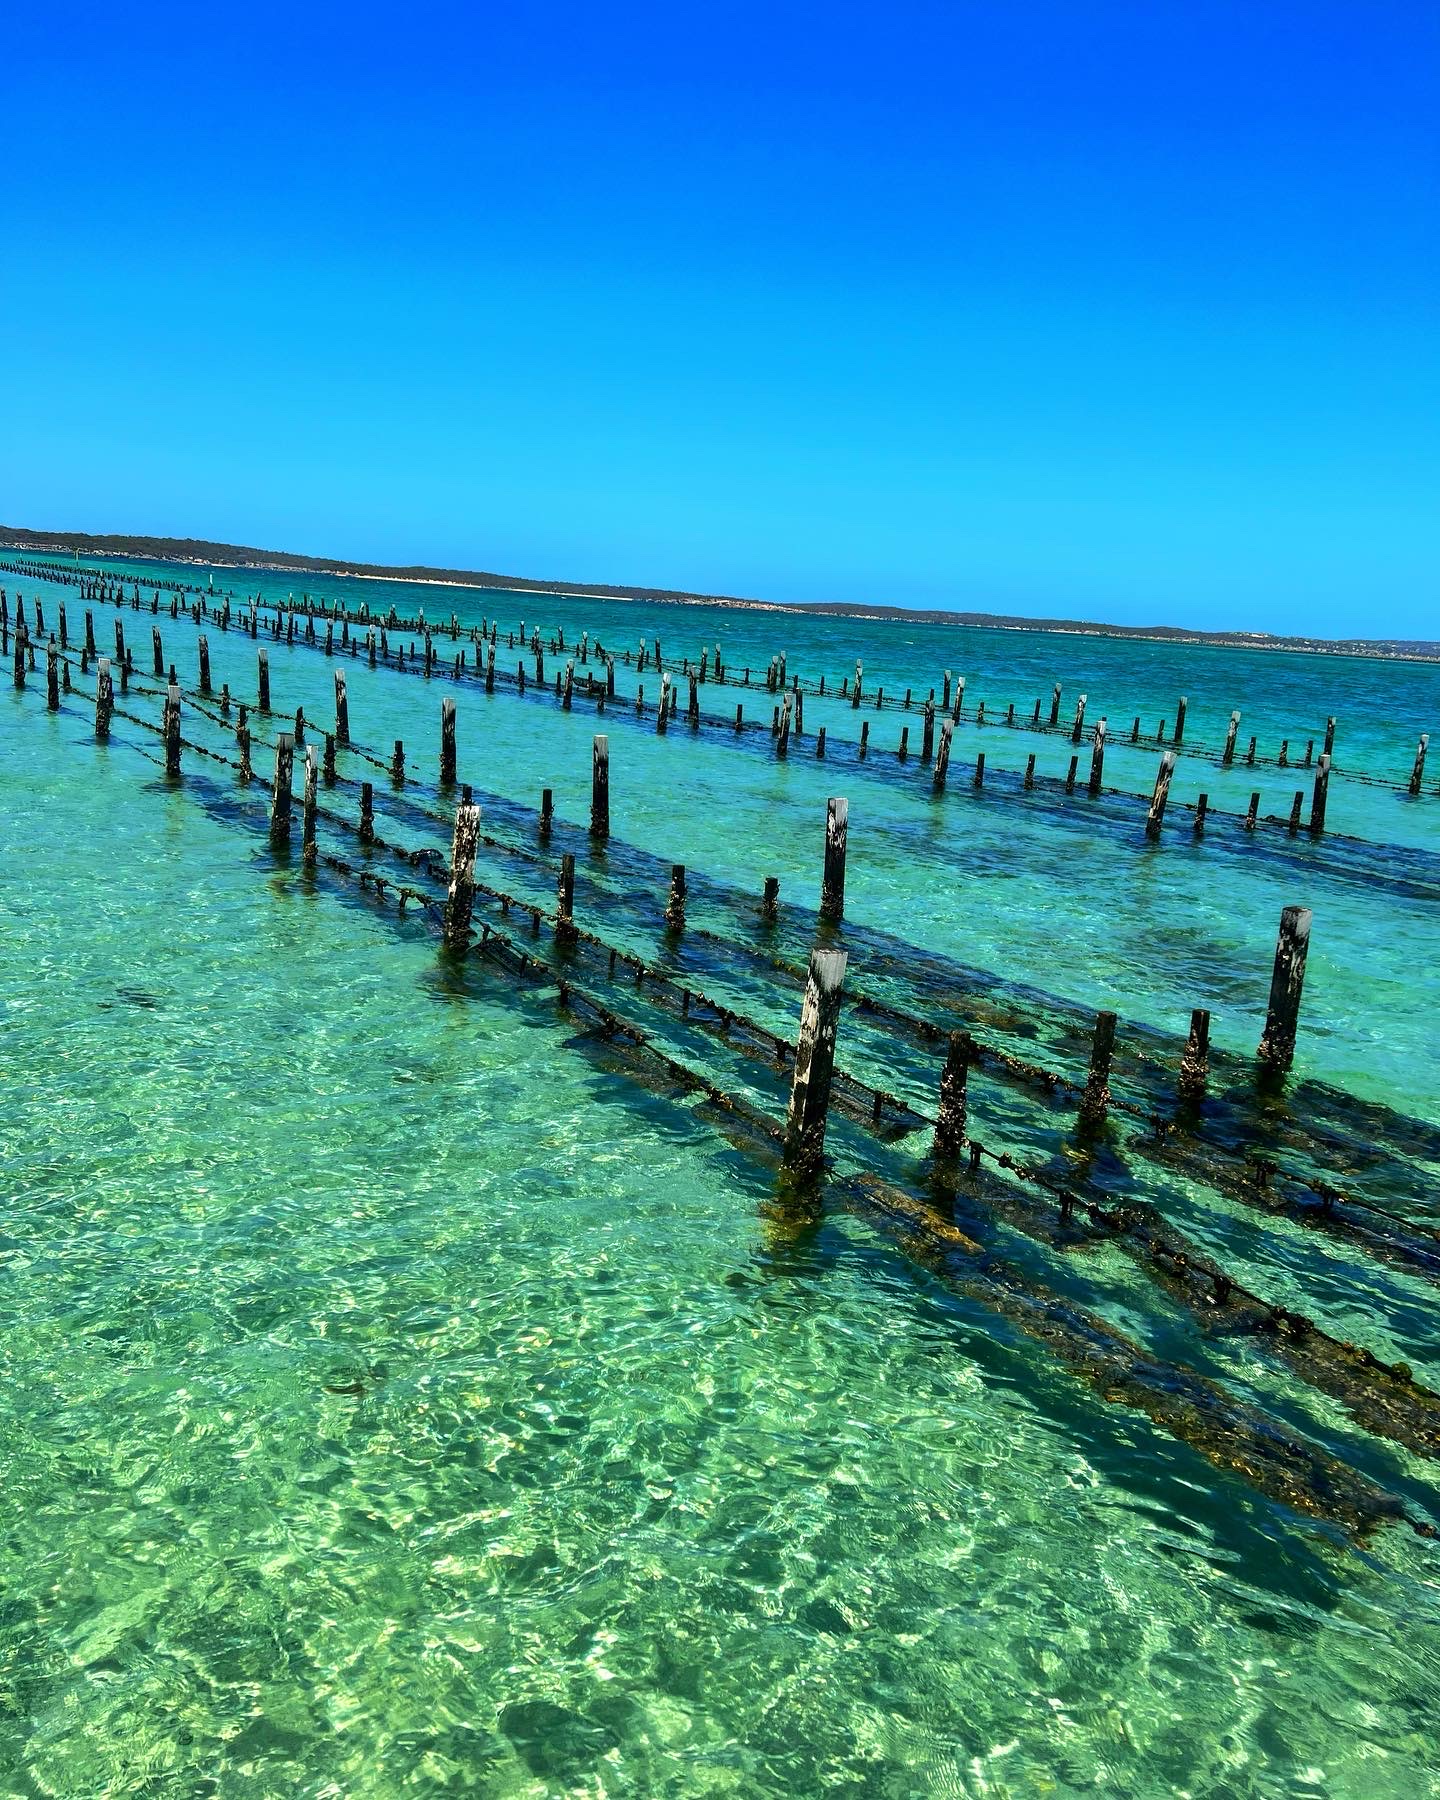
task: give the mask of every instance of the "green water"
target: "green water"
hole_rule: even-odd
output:
[[[153,737],[121,720],[101,749],[83,695],[45,712],[43,661],[23,695],[0,689],[6,1210],[0,1222],[0,1791],[21,1795],[1411,1795],[1439,1792],[1440,1596],[1434,1547],[1395,1527],[1359,1546],[1278,1506],[1129,1410],[1107,1405],[862,1207],[780,1208],[772,1175],[669,1083],[638,1083],[553,1002],[480,959],[446,970],[429,927],[267,847],[264,794],[190,753],[178,787],[162,780]],[[483,852],[481,878],[548,901],[561,848],[578,851],[577,915],[792,1030],[799,993],[661,937],[662,870],[689,865],[692,927],[750,944],[731,898],[780,875],[787,948],[811,937],[826,793],[849,794],[851,976],[893,936],[954,960],[1034,1014],[1107,1004],[1162,1046],[1208,1003],[1219,1049],[1247,1056],[1259,1034],[1279,906],[1310,903],[1316,920],[1294,1092],[1320,1082],[1418,1121],[1409,1153],[1374,1191],[1435,1211],[1434,916],[1440,801],[1335,781],[1331,823],[1395,850],[1190,839],[1188,817],[1155,852],[1122,803],[969,788],[975,732],[960,729],[952,793],[813,757],[814,729],[858,735],[849,706],[806,702],[807,746],[779,765],[768,747],[609,714],[615,843],[600,857],[584,841],[594,714],[460,689],[460,764],[497,836],[536,852],[530,808],[550,785],[561,823],[537,864]],[[786,647],[793,672],[928,688],[946,662],[1003,703],[1089,684],[1091,710],[1163,716],[1186,691],[1194,734],[1217,739],[1234,704],[1254,731],[1308,737],[1338,714],[1340,765],[1402,779],[1440,698],[1431,668],[742,615],[420,591],[427,612],[597,631],[618,645],[661,631],[668,663],[720,638],[733,671]],[[1432,1286],[1116,1152],[1129,1181],[1278,1297],[1440,1382]],[[1433,1464],[1367,1435],[1247,1341],[1210,1341],[1114,1250],[1068,1259],[1030,1246],[1032,1264],[1160,1355],[1210,1372],[1434,1515]],[[353,736],[383,752],[401,735],[421,785],[402,795],[342,751],[341,775],[373,779],[383,835],[448,848],[433,780],[442,684],[346,661]],[[1062,1154],[1067,1121],[977,1075],[973,1128]],[[329,723],[332,663],[270,643],[274,704]],[[778,1108],[784,1087],[673,1022],[647,1021],[676,1053]],[[847,1017],[840,1043],[920,1098],[939,1067]],[[193,686],[195,628],[121,614],[146,689],[151,622]],[[996,769],[1068,761],[1069,742],[985,730]],[[254,699],[254,644],[207,627],[215,679]],[[837,1125],[837,1175],[908,1158]],[[1182,763],[1174,793],[1242,794],[1253,775]],[[1147,793],[1155,748],[1107,759],[1107,781]],[[390,602],[380,583],[317,583],[314,592]],[[225,750],[226,738],[187,708],[186,735]],[[321,847],[354,859],[354,841],[325,826]],[[105,649],[116,609],[90,603]],[[899,736],[887,703],[871,740]]]

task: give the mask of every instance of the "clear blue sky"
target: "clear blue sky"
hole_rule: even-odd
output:
[[[0,522],[213,537],[271,547],[793,599],[845,599],[1328,633],[1440,636],[1439,11],[1431,4],[871,4],[339,8],[78,6],[21,0],[4,27],[0,242]]]

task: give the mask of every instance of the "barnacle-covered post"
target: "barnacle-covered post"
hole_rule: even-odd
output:
[[[834,1067],[835,1046],[847,955],[843,950],[815,949],[811,954],[795,1056],[795,1065],[784,1139],[783,1162],[787,1170],[797,1174],[812,1174],[821,1164]]]
[[[282,731],[277,735],[275,747],[275,771],[272,792],[270,823],[270,842],[277,847],[289,845],[291,833],[294,737],[291,733]]]
[[[451,874],[443,925],[443,941],[446,948],[454,952],[463,952],[468,948],[469,931],[475,891],[474,867],[479,838],[480,808],[474,802],[462,801],[456,812],[452,847]]]
[[[844,914],[845,874],[848,843],[848,798],[833,797],[828,799],[822,886],[819,913],[822,920],[831,924],[840,924]]]
[[[1266,1022],[1258,1050],[1259,1061],[1266,1070],[1279,1074],[1288,1071],[1293,1061],[1312,919],[1311,909],[1289,905],[1283,909],[1280,919]]]
[[[938,1115],[932,1143],[932,1156],[937,1163],[952,1163],[961,1157],[966,1134],[968,1067],[974,1053],[974,1045],[967,1033],[958,1031],[950,1033],[945,1066],[941,1076]]]

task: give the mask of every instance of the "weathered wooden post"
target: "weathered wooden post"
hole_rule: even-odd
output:
[[[1198,837],[1203,835],[1208,805],[1208,795],[1203,792],[1198,795],[1193,829],[1194,835]]]
[[[263,712],[270,712],[270,685],[268,659],[268,651],[262,649],[257,652],[258,682],[258,708]]]
[[[350,740],[347,685],[344,672],[337,669],[334,674],[336,724],[335,737],[338,744],[348,747]]]
[[[539,827],[542,838],[548,839],[553,825],[554,810],[553,803],[553,790],[547,786],[542,791]]]
[[[967,1033],[955,1030],[949,1034],[947,1056],[940,1083],[938,1116],[932,1142],[932,1156],[935,1162],[945,1164],[956,1162],[962,1154],[966,1136],[968,1067],[974,1053],[974,1044]]]
[[[937,795],[943,793],[945,788],[953,727],[953,722],[948,719],[942,724],[939,747],[936,755],[932,783],[932,792]]]
[[[495,647],[493,642],[488,646],[487,653],[485,684],[485,692],[489,695],[493,695],[495,684]]]
[[[1112,1063],[1117,1020],[1117,1014],[1112,1011],[1100,1011],[1096,1017],[1089,1071],[1079,1110],[1079,1125],[1086,1130],[1094,1130],[1104,1123],[1110,1099],[1108,1082]]]
[[[780,709],[780,723],[776,746],[777,757],[784,759],[787,755],[791,721],[791,697],[787,694]]]
[[[921,761],[928,765],[932,759],[934,746],[935,708],[932,699],[926,702],[923,716]]]
[[[831,924],[839,924],[843,918],[848,829],[848,798],[832,797],[828,800],[822,885],[819,913],[822,920]]]
[[[180,711],[181,702],[179,686],[175,684],[169,684],[163,705],[162,716],[162,726],[167,777],[179,777],[181,762]]]
[[[1036,753],[1032,752],[1028,754],[1024,778],[1024,788],[1029,789],[1033,788],[1034,784],[1036,761]]]
[[[700,722],[700,710],[698,692],[698,683],[696,674],[692,671],[688,674],[689,692],[687,711],[687,721],[691,728],[698,730]]]
[[[673,931],[683,930],[685,923],[686,883],[685,865],[673,864],[668,900],[665,913],[666,928]]]
[[[670,677],[668,672],[663,672],[662,678],[660,702],[657,717],[657,735],[666,735],[669,712]]]
[[[445,697],[441,704],[441,740],[439,777],[441,786],[452,786],[456,779],[456,741],[455,704],[453,698]]]
[[[863,664],[857,660],[852,702],[852,708],[858,708],[861,700]]]
[[[1289,739],[1283,739],[1280,746],[1278,757],[1278,766],[1283,767],[1287,767],[1289,762]]]
[[[1325,735],[1322,754],[1333,758],[1333,752],[1336,727],[1336,719],[1333,715],[1327,718]]]
[[[471,801],[462,801],[456,811],[452,843],[451,874],[443,922],[443,946],[453,954],[462,954],[467,950],[475,890],[474,867],[478,845],[481,814],[479,806]]]
[[[1049,723],[1052,728],[1058,725],[1060,701],[1062,690],[1061,683],[1057,681],[1053,687]]]
[[[1106,719],[1102,717],[1096,726],[1092,746],[1092,754],[1088,790],[1090,797],[1094,798],[1099,796],[1102,787],[1104,754],[1106,735]]]
[[[365,780],[361,785],[359,813],[358,840],[364,846],[373,845],[375,837],[373,806],[373,783]]]
[[[1292,836],[1298,833],[1301,823],[1304,797],[1303,790],[1296,790],[1293,795],[1290,814],[1288,822],[1288,831]]]
[[[56,712],[60,707],[59,657],[55,642],[52,636],[47,648],[47,709]]]
[[[305,740],[305,730],[306,724],[303,707],[297,707],[293,731],[296,747],[303,747]]]
[[[1071,737],[1071,742],[1078,745],[1081,741],[1083,726],[1084,715],[1088,697],[1082,693],[1078,698],[1074,718]]]
[[[1256,759],[1257,743],[1257,739],[1253,734],[1249,740],[1245,761],[1247,766],[1254,766]]]
[[[1177,714],[1173,742],[1178,747],[1183,740],[1188,700],[1187,696],[1180,696],[1177,707]]]
[[[1408,787],[1409,795],[1418,796],[1421,792],[1421,787],[1428,743],[1428,733],[1422,733],[1419,738],[1418,746],[1413,768]]]
[[[1161,757],[1146,823],[1146,836],[1152,840],[1158,840],[1160,834],[1176,758],[1174,751],[1166,750]]]
[[[157,678],[164,678],[165,668],[163,657],[161,633],[158,627],[152,627],[153,675]]]
[[[293,764],[294,739],[291,733],[283,731],[277,734],[275,750],[275,765],[270,822],[270,839],[273,846],[289,845],[291,833]]]
[[[125,664],[126,656],[123,622],[117,617],[115,624],[116,660],[123,669]]]
[[[1288,1071],[1293,1060],[1312,918],[1311,909],[1288,905],[1281,914],[1266,1021],[1258,1051],[1259,1061],[1266,1070],[1278,1074]]]
[[[562,856],[557,888],[557,921],[555,935],[558,942],[572,942],[577,935],[573,922],[574,887],[575,881],[575,859],[573,853],[566,852]]]
[[[58,607],[58,620],[59,646],[62,652],[68,648],[67,616],[65,604],[61,603]]]
[[[1231,712],[1222,759],[1223,766],[1228,767],[1232,765],[1241,714],[1239,708]]]
[[[1253,832],[1256,828],[1261,794],[1257,791],[1252,791],[1244,823],[1244,829],[1249,832]]]
[[[318,768],[316,747],[312,744],[305,749],[304,770],[302,827],[302,859],[306,864],[313,865],[317,859],[318,851],[316,832],[318,809]]]
[[[900,762],[908,760],[908,742],[909,730],[908,726],[902,726],[897,753],[897,757]]]
[[[590,826],[591,835],[603,841],[608,839],[610,829],[608,736],[598,733],[593,739],[592,754],[592,800]]]
[[[794,1072],[784,1140],[783,1160],[785,1168],[796,1175],[812,1175],[821,1164],[830,1096],[840,1004],[847,957],[844,951],[818,948],[812,951],[796,1049]]]
[[[336,763],[336,741],[335,734],[327,732],[324,736],[324,753],[322,769],[323,780],[327,786],[333,786],[338,778]]]
[[[1073,794],[1076,782],[1078,766],[1078,755],[1072,755],[1069,760],[1068,768],[1065,780],[1065,790],[1067,794]]]
[[[391,781],[397,785],[403,785],[405,780],[405,757],[402,739],[396,738],[394,745],[390,773]]]
[[[985,753],[980,751],[977,755],[972,780],[973,787],[977,789],[983,787],[985,766]]]
[[[85,634],[85,654],[92,659],[96,656],[96,649],[93,612],[87,609],[85,616],[86,621]]]
[[[1309,830],[1314,835],[1319,835],[1324,830],[1328,793],[1328,784],[1332,761],[1328,754],[1322,754],[1317,763],[1313,790]]]
[[[236,733],[236,741],[240,759],[237,778],[243,783],[249,783],[254,777],[251,756],[252,738],[247,722],[247,711],[243,705],[239,710]]]
[[[1179,1073],[1179,1092],[1182,1103],[1193,1108],[1204,1098],[1208,1077],[1208,1063],[1210,1012],[1206,1009],[1193,1009],[1189,1034]]]
[[[764,877],[763,891],[760,909],[760,919],[766,923],[774,923],[778,917],[778,902],[779,882],[778,877]]]

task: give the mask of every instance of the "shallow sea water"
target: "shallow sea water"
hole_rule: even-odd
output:
[[[429,930],[268,849],[261,798],[191,756],[178,788],[160,778],[152,738],[121,721],[102,750],[80,697],[46,715],[42,664],[23,695],[0,694],[4,1178],[0,1242],[0,1792],[18,1795],[1287,1795],[1406,1796],[1439,1792],[1440,1602],[1435,1547],[1392,1527],[1360,1547],[1266,1499],[1131,1411],[1106,1404],[861,1209],[780,1207],[772,1174],[670,1086],[647,1087],[596,1053],[573,1018],[482,960],[446,969]],[[1208,1001],[1222,1047],[1254,1048],[1279,904],[1305,899],[1317,912],[1299,1069],[1435,1125],[1433,902],[1368,881],[1385,851],[1340,868],[1307,841],[1279,856],[1246,844],[1140,846],[1118,799],[1098,831],[1061,803],[964,789],[935,810],[922,786],[845,767],[852,823],[848,918],[1044,994],[1173,1033]],[[685,732],[666,742],[610,713],[616,838],[702,874],[691,922],[735,934],[720,886],[754,894],[770,872],[797,913],[814,904],[828,766]],[[1076,657],[1133,712],[1187,683],[1193,722],[1244,703],[1283,730],[1341,713],[1359,766],[1383,773],[1440,711],[1435,670],[1119,645],[993,633],[996,697],[1034,698],[1043,662]],[[561,820],[584,821],[593,716],[460,691],[461,778],[527,806],[550,784]],[[1426,1364],[1434,1291],[1246,1217],[1244,1247],[1259,1271]],[[784,641],[802,675],[854,662],[928,686],[936,659],[910,628],[724,615],[721,629],[760,664]],[[399,735],[428,778],[445,686],[346,663],[354,736],[378,747]],[[1440,804],[1337,783],[1331,819],[1440,857]],[[1380,1449],[1272,1376],[1269,1401],[1433,1509],[1433,1465]],[[609,870],[583,856],[580,899],[653,956],[661,936],[617,844]],[[713,644],[711,624],[668,609],[504,599],[499,612],[633,639],[638,612]],[[270,647],[276,702],[328,721],[331,667],[313,652]],[[1143,1332],[1144,1287],[1099,1261],[1094,1305]],[[254,645],[208,630],[216,679],[252,693]],[[1207,1191],[1174,1183],[1165,1196],[1239,1243],[1240,1227]],[[377,781],[379,824],[416,843],[420,826]],[[193,682],[194,628],[163,618],[164,642]],[[992,733],[998,764],[1065,745]],[[942,649],[971,679],[987,646],[951,632]],[[1240,1351],[1194,1342],[1192,1352],[1241,1382]],[[151,618],[120,614],[143,672]],[[482,876],[523,887],[513,866],[482,858]],[[864,1148],[838,1132],[837,1161],[859,1165]],[[853,733],[849,707],[806,717]],[[93,605],[103,646],[117,613]]]

